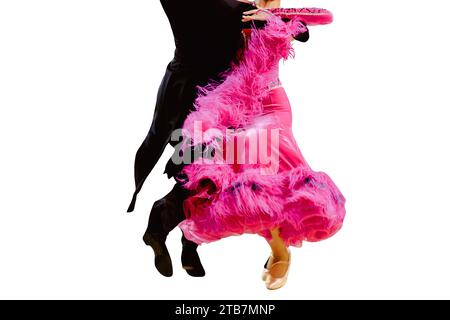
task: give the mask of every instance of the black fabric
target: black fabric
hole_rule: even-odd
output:
[[[170,22],[174,36],[176,46],[175,57],[176,61],[180,62],[182,66],[190,65],[198,67],[207,73],[213,75],[228,68],[230,61],[234,58],[236,51],[240,45],[240,39],[241,21],[242,13],[252,8],[250,5],[241,3],[235,0],[160,0]]]

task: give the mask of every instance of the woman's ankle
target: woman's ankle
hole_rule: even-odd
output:
[[[275,262],[280,261],[285,261],[289,260],[289,250],[286,248],[282,248],[284,249],[279,249],[272,251],[272,255]]]

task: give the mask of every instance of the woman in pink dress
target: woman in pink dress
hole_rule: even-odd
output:
[[[257,9],[245,13],[243,21],[264,20],[265,26],[259,29],[253,28],[245,32],[246,44],[239,61],[226,76],[225,81],[218,85],[214,84],[204,88],[196,103],[196,110],[190,114],[183,126],[185,141],[192,145],[203,145],[203,156],[185,167],[178,179],[191,193],[183,205],[187,219],[180,224],[186,238],[199,244],[215,241],[225,237],[251,233],[258,234],[266,238],[271,248],[271,254],[264,268],[263,279],[268,289],[278,289],[286,283],[291,258],[289,246],[300,247],[303,241],[319,241],[331,237],[341,228],[345,214],[345,199],[330,178],[324,172],[314,172],[305,160],[292,134],[292,115],[289,101],[278,77],[278,62],[293,55],[291,40],[307,34],[306,25],[328,24],[332,21],[332,13],[323,9],[279,9],[280,0],[260,0]]]

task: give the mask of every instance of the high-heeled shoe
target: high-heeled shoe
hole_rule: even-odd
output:
[[[275,290],[279,289],[285,285],[287,281],[289,272],[291,259],[291,254],[289,250],[289,252],[288,261],[282,261],[276,262],[268,266],[268,271],[266,275],[265,284],[266,282],[266,288],[270,290]],[[286,270],[282,277],[276,277],[272,276],[271,272],[276,268],[281,266],[285,266]]]

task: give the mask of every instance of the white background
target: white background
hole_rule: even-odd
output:
[[[133,189],[133,157],[150,125],[157,89],[174,49],[170,29],[159,2],[155,0],[51,0],[14,1],[0,0],[0,298],[69,298],[208,299],[450,298],[449,173],[449,51],[448,42],[450,5],[445,1],[386,0],[284,1],[285,6],[323,6],[335,13],[335,24],[311,28],[311,40],[305,44],[296,43],[297,57],[283,65],[281,76],[293,106],[295,135],[304,154],[314,169],[328,172],[348,200],[345,226],[335,237],[321,243],[305,244],[302,249],[294,249],[290,280],[284,289],[268,293],[260,279],[261,268],[270,251],[264,240],[252,235],[226,239],[199,249],[207,274],[203,279],[190,279],[180,267],[180,230],[169,235],[168,244],[174,263],[174,277],[169,279],[161,277],[153,267],[153,253],[141,240],[152,203],[169,191],[173,183],[162,175],[163,167],[172,152],[169,147],[149,178],[134,214],[125,214]]]

